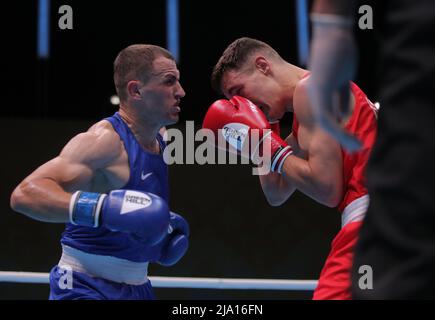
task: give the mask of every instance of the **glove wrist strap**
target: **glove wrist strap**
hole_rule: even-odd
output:
[[[280,175],[282,172],[282,167],[287,157],[292,154],[292,150],[289,145],[285,147],[282,147],[276,151],[273,157],[272,156],[271,171],[274,172],[278,172]]]
[[[99,226],[99,218],[103,202],[107,195],[103,194],[86,192],[80,191],[76,191],[72,196],[70,201],[69,212],[69,218],[71,223],[75,225],[90,227],[94,227],[95,228]]]

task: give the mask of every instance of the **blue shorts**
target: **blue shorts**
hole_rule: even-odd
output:
[[[68,271],[55,265],[50,272],[50,292],[49,299],[52,300],[154,300],[155,296],[150,281],[142,285],[132,285],[114,282],[100,278],[95,278],[83,273]]]

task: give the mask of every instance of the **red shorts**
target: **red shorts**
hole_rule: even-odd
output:
[[[343,227],[334,239],[331,246],[331,250],[323,268],[320,276],[318,284],[314,292],[313,299],[316,300],[346,300],[351,299],[351,283],[350,274],[352,265],[354,248],[362,222],[360,221],[350,223]]]

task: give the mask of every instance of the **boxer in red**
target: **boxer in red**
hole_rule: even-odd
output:
[[[342,228],[333,241],[330,253],[321,272],[318,285],[314,293],[313,299],[350,299],[350,273],[353,257],[353,250],[361,223],[369,203],[369,197],[365,185],[364,172],[376,135],[376,108],[357,85],[352,83],[349,97],[350,113],[341,118],[341,125],[360,140],[362,147],[358,152],[350,154],[343,150],[337,142],[324,131],[315,126],[308,98],[307,87],[308,71],[291,64],[282,59],[277,52],[266,43],[251,38],[240,38],[228,46],[213,70],[212,81],[214,88],[225,95],[228,100],[219,100],[212,104],[205,117],[203,127],[213,130],[216,134],[219,129],[226,129],[232,124],[237,123],[248,129],[247,136],[251,135],[252,129],[272,129],[272,133],[264,136],[260,143],[269,139],[271,156],[268,175],[260,175],[260,183],[268,202],[273,206],[278,206],[284,203],[297,189],[320,203],[330,207],[336,207],[342,216]],[[283,141],[279,135],[279,121],[287,111],[294,114],[292,133]],[[248,148],[240,147],[240,154],[254,160],[255,156],[251,150],[258,151],[258,145]]]

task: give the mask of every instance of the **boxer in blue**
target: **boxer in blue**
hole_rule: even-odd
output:
[[[120,98],[120,109],[114,115],[95,124],[86,133],[80,133],[69,141],[58,156],[37,169],[20,183],[11,195],[11,206],[15,210],[41,222],[68,223],[61,239],[62,255],[58,264],[50,272],[50,299],[154,299],[152,287],[147,275],[148,264],[155,262],[165,266],[171,266],[180,260],[188,248],[189,226],[183,217],[169,210],[168,173],[163,157],[165,145],[162,136],[165,125],[175,124],[179,120],[180,102],[185,93],[179,81],[180,76],[174,58],[166,49],[152,45],[132,45],[121,51],[114,62],[114,79],[117,92]]]

